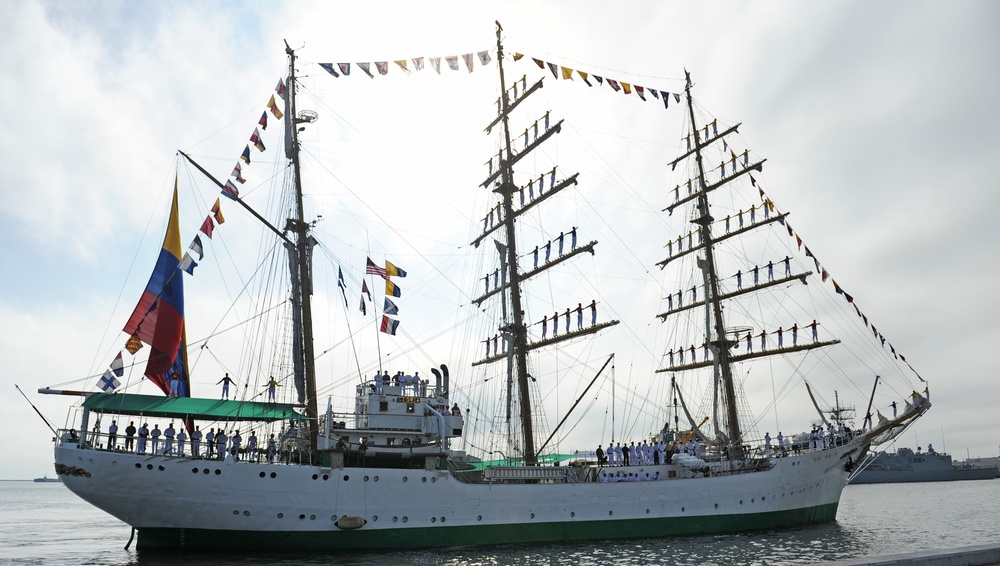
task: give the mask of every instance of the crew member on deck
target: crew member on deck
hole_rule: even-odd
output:
[[[108,430],[108,449],[113,451],[115,449],[118,427],[114,419]]]
[[[215,437],[214,428],[211,428],[209,432],[205,435],[206,447],[206,458],[211,460],[215,452]]]
[[[138,441],[137,446],[136,453],[141,455],[145,455],[146,451],[146,446],[147,438],[149,435],[148,423],[144,423],[138,430]]]
[[[200,458],[200,445],[202,437],[202,434],[200,430],[200,427],[196,427],[196,430],[191,433],[192,453],[193,458]]]
[[[150,433],[152,439],[151,444],[152,452],[154,455],[158,453],[159,440],[161,433],[157,423]]]
[[[130,421],[129,425],[125,430],[125,450],[129,451],[133,450],[134,446],[134,437],[137,431],[136,427],[134,425],[134,421]]]
[[[167,428],[164,430],[165,444],[165,448],[164,453],[167,455],[172,455],[173,451],[174,439],[176,432],[171,423],[169,423]]]

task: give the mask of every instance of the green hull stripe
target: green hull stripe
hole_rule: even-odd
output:
[[[449,526],[373,530],[364,527],[350,531],[275,531],[267,532],[197,529],[139,528],[139,549],[180,548],[215,550],[233,549],[262,550],[306,550],[395,549],[560,541],[663,537],[668,536],[727,533],[782,528],[835,521],[838,504],[834,503],[805,509],[752,514],[615,520]]]

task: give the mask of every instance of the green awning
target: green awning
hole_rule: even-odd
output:
[[[149,395],[95,393],[87,397],[82,406],[95,412],[128,415],[164,417],[181,419],[186,418],[221,420],[245,421],[307,420],[306,416],[295,411],[296,406],[291,404],[250,402],[183,397],[179,398]]]

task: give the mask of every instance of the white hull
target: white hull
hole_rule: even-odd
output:
[[[82,449],[71,444],[55,447],[56,468],[78,475],[60,474],[66,486],[84,499],[139,530],[142,546],[144,530],[179,530],[190,538],[196,531],[216,531],[308,535],[337,534],[342,538],[368,539],[362,532],[393,532],[402,536],[381,539],[383,548],[395,538],[403,542],[397,546],[435,546],[427,538],[427,528],[451,534],[459,527],[530,527],[532,537],[512,536],[515,540],[547,540],[545,526],[600,522],[604,536],[583,538],[613,538],[636,535],[635,524],[681,518],[688,526],[683,533],[746,530],[833,519],[848,473],[844,470],[849,454],[856,454],[857,441],[834,449],[775,459],[771,470],[706,477],[639,482],[602,483],[472,484],[456,480],[448,471],[386,468],[344,468],[197,460]],[[343,516],[360,517],[366,522],[358,530],[342,531],[334,523]],[[673,466],[631,466],[627,471],[666,475]],[[630,526],[620,533],[607,525]],[[410,540],[407,531],[421,534]],[[787,521],[800,515],[807,519]]]

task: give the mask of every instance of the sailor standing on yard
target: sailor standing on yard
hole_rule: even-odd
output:
[[[230,384],[235,384],[235,381],[226,373],[224,377],[216,384],[222,384],[222,398],[229,400],[229,388]]]
[[[276,386],[280,386],[273,376],[270,376],[270,378],[266,385],[268,392],[268,402],[275,402],[275,390]]]

